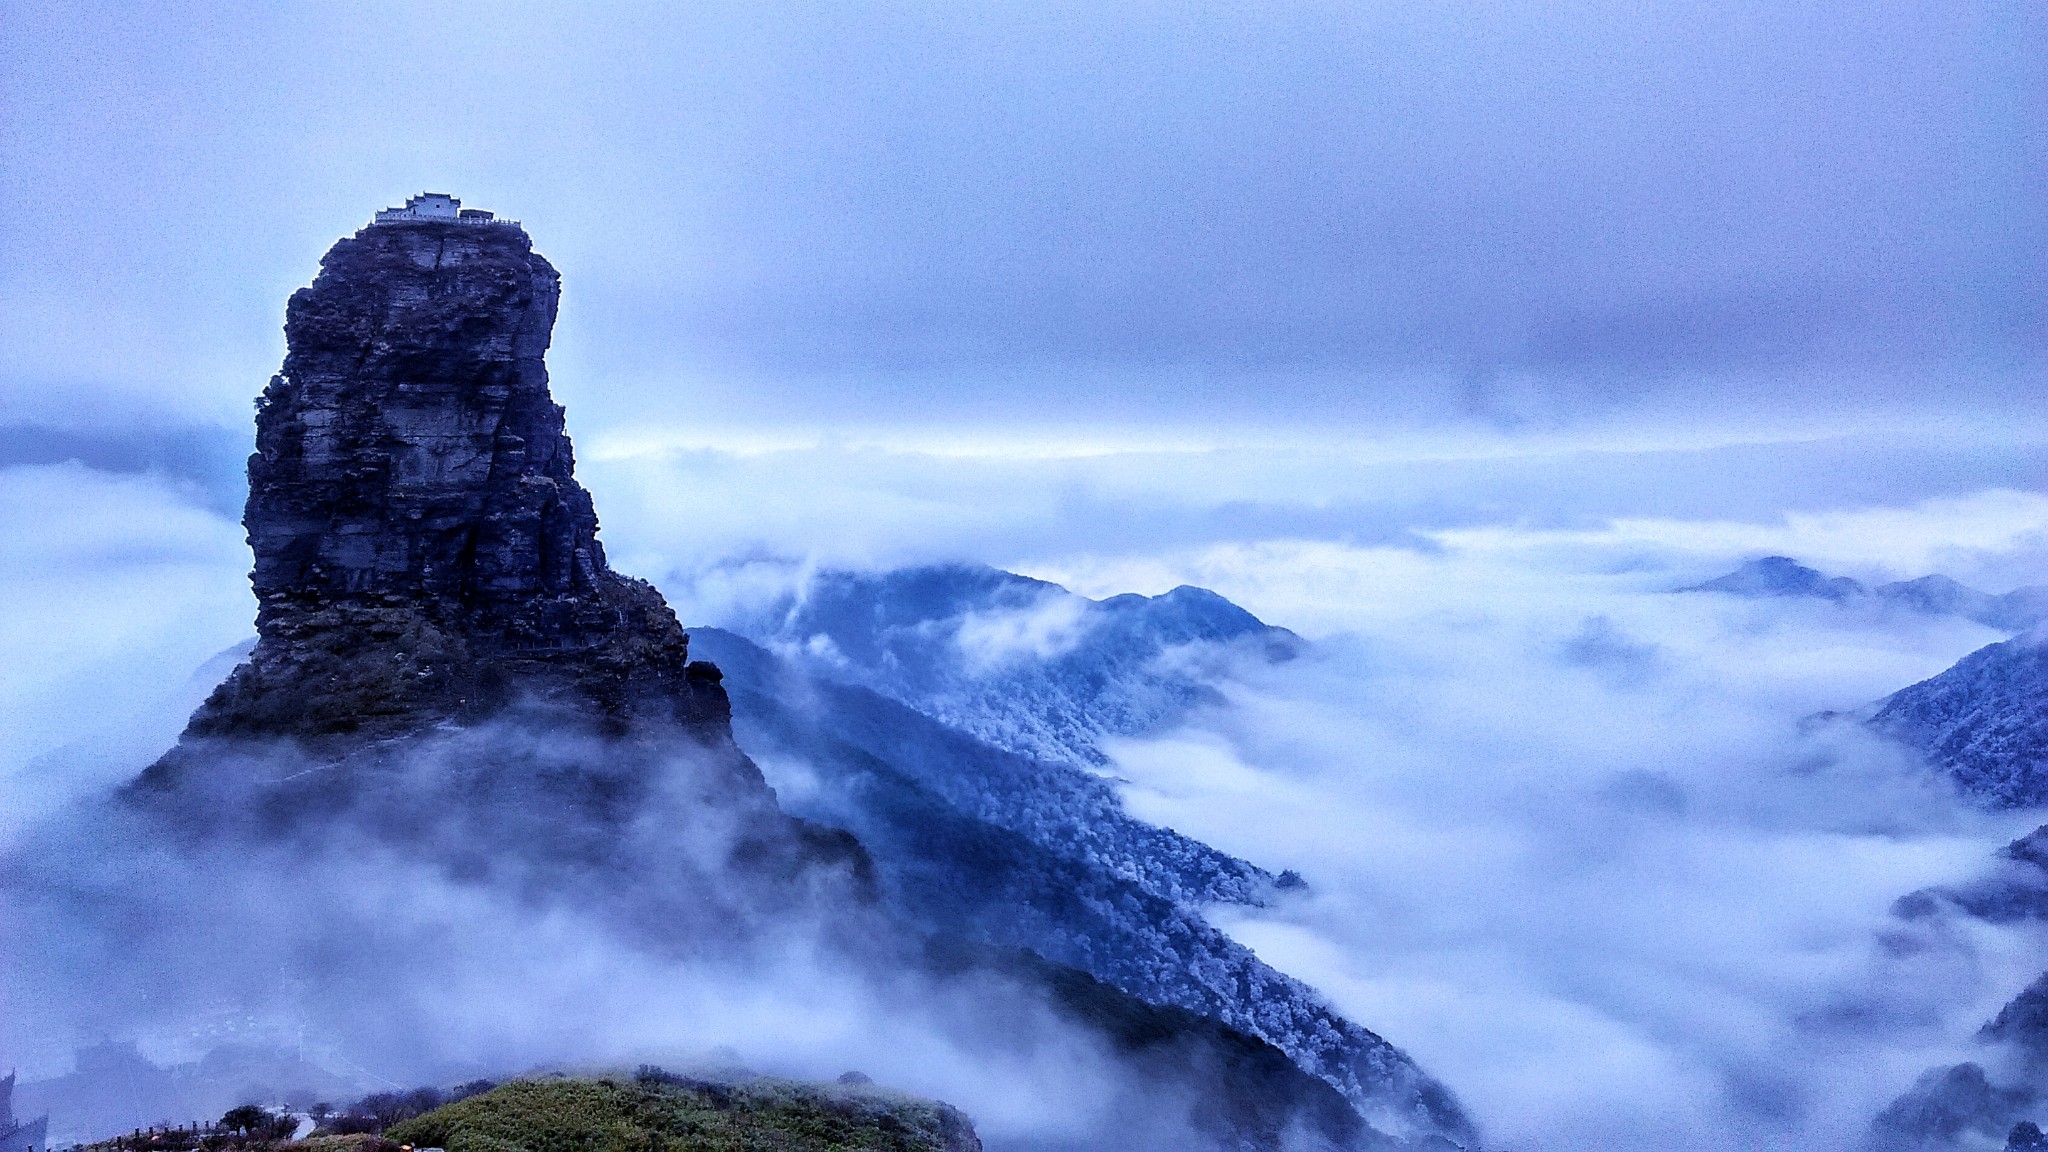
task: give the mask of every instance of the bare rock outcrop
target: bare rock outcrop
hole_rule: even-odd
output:
[[[686,636],[656,590],[607,566],[591,497],[577,481],[563,410],[551,398],[544,359],[559,301],[559,276],[518,227],[424,221],[372,225],[332,246],[314,283],[291,297],[287,315],[288,356],[258,400],[257,439],[245,516],[259,607],[257,649],[193,718],[191,735],[319,735],[403,730],[444,717],[485,715],[522,694],[573,700],[617,720],[642,715],[674,720],[714,738],[724,731],[728,708],[715,667],[689,662]]]

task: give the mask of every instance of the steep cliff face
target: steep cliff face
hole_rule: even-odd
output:
[[[314,283],[291,297],[286,321],[289,355],[260,398],[245,523],[255,559],[252,581],[259,600],[259,647],[192,721],[195,735],[315,735],[406,727],[437,716],[483,714],[523,694],[594,704],[605,715],[668,717],[716,737],[727,713],[714,667],[688,662],[686,636],[656,590],[607,567],[591,497],[577,482],[562,408],[552,402],[544,360],[559,300],[559,276],[517,227],[420,222],[371,226],[331,248]]]
[[[736,949],[778,918],[872,903],[872,865],[852,835],[789,816],[731,734],[728,700],[715,666],[688,660],[688,638],[655,588],[609,569],[544,364],[559,295],[559,276],[517,226],[421,221],[375,224],[332,246],[315,281],[289,300],[286,362],[260,395],[245,517],[259,607],[257,645],[194,715],[182,737],[125,792],[131,810],[179,835],[201,830],[220,843],[399,844],[411,860],[484,888],[511,874],[533,876],[532,897],[580,907],[609,901],[624,922],[662,925],[652,944],[664,951]]]

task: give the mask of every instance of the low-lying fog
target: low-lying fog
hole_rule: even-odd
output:
[[[880,565],[971,559],[1057,581],[1092,596],[1200,583],[1315,642],[1301,660],[1240,670],[1224,686],[1228,704],[1110,750],[1134,812],[1269,867],[1299,870],[1311,890],[1273,909],[1219,918],[1235,936],[1410,1052],[1463,1096],[1496,1147],[1523,1149],[1842,1147],[1920,1070],[1955,1055],[1976,1027],[2042,968],[2042,940],[2022,929],[1902,926],[1886,910],[1902,893],[1968,875],[2039,816],[1977,813],[1854,726],[1802,724],[1813,712],[1855,709],[2002,637],[1965,620],[1671,591],[1770,553],[1868,580],[1940,572],[1995,593],[2048,573],[2048,504],[2035,445],[1871,436],[1699,448],[1508,451],[1165,450],[1066,454],[816,446],[746,454],[655,448],[597,435],[581,447],[615,567],[659,583],[687,623],[713,623],[812,565]],[[224,666],[203,663],[248,636],[252,614],[240,528],[170,478],[114,475],[71,464],[0,469],[0,831],[13,836],[64,801],[128,777],[162,749]],[[633,1029],[565,1029],[587,1059],[613,1034],[645,1047],[661,981],[628,964],[612,997],[573,1006],[636,1015]],[[94,1035],[6,1035],[25,1080],[66,1072],[69,1047]]]

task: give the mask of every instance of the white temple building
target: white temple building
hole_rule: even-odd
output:
[[[492,212],[473,208],[463,208],[458,198],[442,193],[424,192],[408,199],[403,207],[385,209],[376,213],[373,224],[420,222],[439,222],[482,225],[504,225],[518,227],[518,221],[497,219]]]

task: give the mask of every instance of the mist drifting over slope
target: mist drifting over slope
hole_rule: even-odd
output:
[[[1215,915],[1233,935],[1406,1048],[1468,1100],[1491,1144],[1505,1148],[1748,1147],[1760,1141],[1851,1148],[1873,1112],[1923,1068],[1962,1051],[1974,1028],[2038,971],[2032,929],[1895,923],[1887,907],[1904,892],[1969,876],[2030,821],[1963,805],[1893,746],[1800,722],[1819,709],[1855,709],[1999,636],[1958,619],[1671,592],[1755,555],[1782,553],[1871,579],[1943,571],[1995,592],[2023,581],[2048,541],[2048,500],[2024,488],[2030,448],[1918,447],[1876,487],[1814,463],[1858,451],[1795,444],[1412,463],[1408,490],[1386,480],[1402,468],[1344,453],[1198,455],[1216,480],[1191,491],[1170,456],[1108,454],[1043,460],[823,446],[774,455],[596,452],[588,469],[617,562],[653,575],[686,620],[714,622],[798,584],[811,567],[982,558],[1098,596],[1199,583],[1311,639],[1302,659],[1237,668],[1220,683],[1228,703],[1194,714],[1182,728],[1109,745],[1131,811],[1271,868],[1301,871],[1311,889],[1268,910]],[[1046,1132],[1046,1102],[1080,1090],[1059,1067],[1015,1066],[991,1084],[931,1072],[953,1067],[944,998],[888,1000],[796,950],[740,980],[643,952],[561,909],[467,905],[399,857],[343,852],[315,892],[284,892],[253,876],[196,885],[282,923],[381,924],[415,992],[384,1009],[435,1040],[378,1070],[393,1078],[552,1058],[613,1059],[667,1044],[782,1052],[786,1069],[827,1075],[840,1062],[962,1103],[992,1134]],[[9,539],[9,591],[41,627],[10,632],[11,691],[27,702],[9,758],[9,811],[45,811],[117,781],[142,762],[110,733],[176,730],[194,665],[247,628],[237,548],[157,545],[161,507],[199,527],[184,540],[232,539],[232,527],[167,484],[62,465],[9,469],[4,480],[50,508]],[[73,1042],[52,1010],[9,1039],[27,1075],[61,1073]],[[83,606],[60,576],[83,555],[103,589],[154,589]],[[1734,455],[1750,466],[1717,496],[1695,482]],[[532,991],[534,1010],[510,1018],[495,1006],[507,979]],[[1559,479],[1512,504],[1500,498],[1538,471]],[[158,1057],[192,1052],[192,1037],[157,1036]],[[1115,532],[1073,529],[1114,513]],[[820,496],[814,476],[851,478]]]
[[[1314,655],[1284,666],[1247,669],[1224,707],[1166,738],[1120,742],[1113,755],[1134,812],[1308,877],[1312,893],[1269,913],[1231,911],[1228,928],[1270,960],[1327,990],[1346,1011],[1383,1022],[1472,1097],[1503,1146],[1561,1148],[1859,1147],[1866,1119],[1915,1073],[1908,1053],[1951,1050],[2037,968],[2038,936],[1902,931],[1889,906],[1923,877],[1973,871],[2030,819],[1986,817],[1898,751],[1854,730],[1803,731],[1799,721],[1830,696],[1846,704],[1976,643],[1969,630],[1921,621],[1869,621],[1673,596],[1636,576],[1507,574],[1461,557],[1414,567],[1488,592],[1484,600],[1386,618],[1365,607],[1359,629],[1323,638]],[[1398,587],[1410,559],[1332,548],[1301,566]],[[1245,579],[1284,584],[1301,571],[1270,555],[1251,562]]]
[[[73,1048],[111,1039],[185,1075],[179,1087],[133,1100],[119,1083],[71,1099],[55,1130],[69,1138],[94,1138],[126,1126],[218,1113],[237,1099],[309,1089],[326,1096],[564,1067],[725,1066],[825,1080],[854,1069],[896,1087],[966,1101],[991,1148],[1060,1147],[1118,1130],[1144,1149],[1206,1146],[1185,1124],[1189,1104],[1135,1078],[1110,1048],[1018,980],[971,968],[943,977],[918,965],[915,941],[867,935],[875,927],[835,884],[764,900],[761,879],[731,865],[736,814],[695,794],[687,767],[655,776],[659,789],[625,821],[592,820],[577,808],[579,770],[607,753],[544,715],[484,725],[407,751],[380,783],[287,832],[248,836],[274,820],[255,787],[336,770],[279,749],[224,763],[233,772],[175,821],[138,806],[91,800],[43,820],[11,842],[0,870],[0,914],[26,946],[0,959],[10,1005],[0,1042],[37,1080],[68,1070]]]

